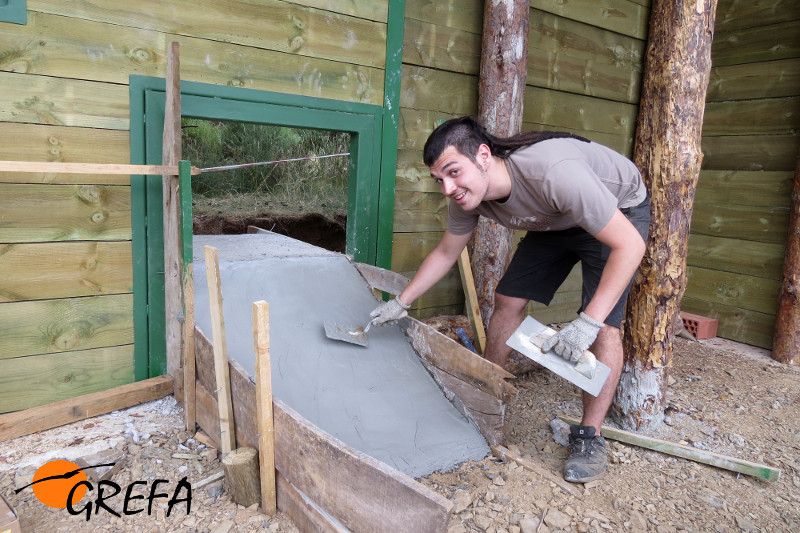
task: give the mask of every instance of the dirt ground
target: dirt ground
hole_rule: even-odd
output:
[[[609,440],[610,469],[602,481],[574,485],[576,494],[569,494],[546,477],[491,457],[461,465],[451,472],[438,472],[419,480],[455,503],[448,533],[533,533],[626,531],[639,532],[800,532],[800,368],[775,363],[766,351],[719,339],[697,341],[675,338],[665,425],[641,434],[771,466],[781,470],[780,480],[771,482]],[[24,532],[45,531],[52,533],[93,531],[222,533],[266,531],[292,533],[298,530],[282,512],[270,518],[254,507],[246,508],[233,504],[223,482],[206,480],[222,470],[216,450],[202,443],[195,434],[182,430],[183,412],[172,397],[0,443],[0,491],[18,512]],[[579,390],[547,370],[537,369],[511,380],[520,392],[507,408],[504,445],[519,452],[554,476],[559,476],[568,449],[557,442],[551,424],[559,415],[580,416]],[[109,450],[120,458],[112,481],[120,487],[120,495],[106,499],[110,511],[92,504],[93,513],[76,515],[43,505],[28,486],[38,467],[57,457],[71,461]],[[299,237],[284,221],[240,217],[224,221],[200,217],[195,222],[195,233],[244,232],[249,224]],[[184,476],[192,486],[191,510],[181,501],[170,510],[168,499]],[[131,501],[125,515],[124,494],[128,487],[144,498]],[[98,496],[91,491],[75,508],[81,511]],[[317,246],[332,238],[317,229]],[[147,507],[150,492],[165,494]]]
[[[659,430],[643,434],[779,468],[782,473],[780,480],[771,482],[609,440],[610,469],[603,481],[576,485],[577,495],[571,495],[540,475],[490,457],[461,465],[452,472],[434,473],[421,481],[456,503],[448,532],[520,533],[632,531],[677,532],[800,532],[800,527],[800,368],[774,363],[763,350],[718,339],[695,342],[678,338],[676,342],[666,422]],[[0,490],[18,511],[24,532],[45,531],[52,533],[88,531],[151,532],[297,532],[283,512],[269,518],[255,509],[235,505],[219,481],[200,487],[200,483],[221,469],[217,452],[181,429],[183,411],[171,397],[0,444]],[[580,407],[576,388],[545,370],[535,370],[513,380],[520,393],[508,407],[504,445],[530,457],[531,461],[558,476],[568,449],[555,442],[551,422],[559,415],[578,415]],[[17,494],[14,490],[30,483],[37,468],[55,457],[73,460],[104,450],[122,452],[121,468],[112,479],[123,491],[107,502],[120,518],[102,508],[87,521],[85,512],[77,516],[43,505],[28,487]],[[178,502],[167,517],[168,500],[183,475],[193,485],[191,509],[187,515],[186,504]],[[142,509],[135,515],[123,515],[124,489],[134,480],[149,482],[133,489],[146,498],[131,502],[130,510]],[[168,480],[157,488],[168,496],[156,499],[148,514],[147,496],[155,479]],[[75,508],[81,509],[97,495],[90,493]]]

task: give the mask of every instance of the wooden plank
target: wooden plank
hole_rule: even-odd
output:
[[[445,231],[448,215],[448,198],[440,193],[416,193],[396,190],[395,199],[394,232],[410,232],[414,233],[421,232]]]
[[[725,102],[710,102],[706,104],[703,126],[703,135],[788,135],[800,129],[800,97],[783,97],[766,99]]]
[[[349,3],[341,2],[332,3],[330,0],[297,0],[293,3],[309,7],[314,7],[322,10],[326,10],[336,14],[344,14],[376,21],[386,22],[388,17],[388,8],[386,0],[361,0]]]
[[[113,174],[127,175],[136,174],[152,175],[173,174],[177,175],[178,169],[177,165],[142,165],[120,164],[74,163],[22,161],[0,161],[0,172],[28,173],[73,174],[100,174],[104,175]],[[192,168],[192,174],[201,174],[200,169]]]
[[[56,427],[158,399],[170,395],[172,391],[172,379],[168,376],[160,376],[137,382],[29,409],[0,416],[0,441],[6,441],[17,437],[42,431]]]
[[[212,329],[212,335],[217,398],[219,411],[219,424],[221,435],[221,451],[224,455],[236,447],[234,428],[234,421],[231,402],[231,390],[225,332],[219,264],[218,250],[210,246],[204,246],[204,250]]]
[[[719,323],[717,335],[720,337],[772,350],[775,326],[775,313],[768,314],[742,309],[717,302],[711,302],[693,296],[693,291],[688,288],[681,302],[681,309],[691,313],[718,319]]]
[[[704,136],[702,140],[703,162],[703,170],[734,170],[793,171],[796,163],[797,147],[797,135],[781,135],[755,136],[743,135],[741,136]]]
[[[788,207],[793,184],[793,172],[744,171],[722,170],[702,170],[697,185],[695,201],[700,203],[729,204],[752,206]]]
[[[329,515],[352,531],[371,531],[377,523],[387,531],[445,532],[452,509],[452,503],[400,472],[348,446],[310,424],[279,400],[273,399],[276,468],[293,485]],[[257,447],[255,384],[250,379],[248,374],[235,360],[229,361],[237,440],[240,445]],[[212,393],[198,382],[198,423],[215,441],[219,442],[217,403]],[[200,368],[211,364],[208,357],[210,343],[200,330],[196,330],[196,343],[198,347],[198,377],[204,372]],[[280,498],[277,507],[283,511]]]
[[[480,35],[482,31],[483,9],[483,0],[461,0],[456,3],[451,0],[405,0],[405,13],[406,19],[412,19],[425,22],[441,24],[447,27]]]
[[[27,25],[0,25],[0,45],[13,52],[0,59],[2,70],[70,79],[80,72],[80,79],[107,82],[126,86],[130,75],[165,77],[166,59],[163,49],[167,38],[182,43],[181,76],[183,80],[247,88],[381,105],[384,85],[384,70],[358,64],[307,57],[301,61],[294,55],[254,47],[200,38],[168,35],[155,31],[28,11]]]
[[[514,398],[517,393],[516,388],[506,381],[514,376],[501,368],[469,350],[450,338],[438,332],[429,326],[412,318],[406,331],[418,355],[436,367],[466,382],[495,397],[507,402]]]
[[[64,298],[131,292],[133,287],[130,242],[93,242],[36,243],[32,244],[0,244],[0,302]]]
[[[413,109],[452,113],[458,115],[475,114],[477,110],[477,77],[464,74],[454,73],[404,64],[401,72],[403,89],[401,93],[400,106]]]
[[[85,127],[118,130],[128,130],[130,126],[129,119],[129,89],[125,86],[71,79],[65,79],[27,74],[20,74],[0,71],[0,85],[4,86],[4,91],[0,92],[0,121],[5,122]]]
[[[532,471],[558,486],[567,493],[581,500],[582,495],[577,488],[555,475],[550,471],[536,464],[532,461],[523,457],[519,454],[508,449],[503,446],[492,446],[492,450],[494,455],[504,461],[511,460],[526,469]]]
[[[75,351],[134,343],[133,326],[133,294],[120,294],[78,298],[0,303],[0,348],[0,359],[32,355]]]
[[[183,268],[181,282],[183,312],[181,357],[184,374],[183,373],[184,405],[186,426],[188,431],[194,431],[196,424],[196,397],[195,393],[196,373],[194,335],[195,329],[195,314],[193,268],[193,228],[191,178],[187,170],[188,162],[182,161],[179,165],[179,186],[181,241],[181,257]]]
[[[480,67],[480,59],[481,37],[479,33],[472,33],[446,26],[448,21],[439,20],[435,23],[425,22],[406,17],[404,26],[403,39],[403,63],[460,73],[478,75]]]
[[[795,19],[772,24],[737,30],[715,32],[712,48],[712,54],[715,66],[722,66],[788,59],[800,56],[800,19]]]
[[[484,354],[486,345],[486,333],[480,311],[476,289],[468,252],[465,246],[460,255],[458,261],[458,266],[465,295],[467,315],[473,328],[473,333],[477,345],[478,353]]]
[[[397,155],[396,190],[431,193],[441,193],[441,188],[431,176],[429,168],[424,164],[421,150],[399,150]]]
[[[697,298],[743,309],[755,311],[767,314],[773,314],[777,311],[780,281],[696,267],[687,267],[687,292],[691,290],[690,294]]]
[[[356,262],[353,264],[371,288],[387,292],[393,295],[398,295],[403,291],[410,281],[407,277],[395,272],[374,266]]]
[[[477,388],[472,385],[449,374],[440,369],[432,368],[431,373],[446,395],[462,413],[467,419],[473,422],[490,445],[497,445],[504,439],[505,403],[501,400]]]
[[[781,470],[769,466],[688,446],[603,425],[600,429],[603,437],[614,440],[679,457],[756,477],[770,481],[779,481]],[[559,416],[563,421],[569,424],[579,424],[580,420],[567,416]]]
[[[282,402],[275,400],[276,468],[298,489],[352,531],[374,531],[377,525],[384,531],[445,532],[454,506],[450,501],[398,471],[342,443],[310,424]]]
[[[744,240],[723,238],[697,234],[690,234],[687,261],[686,265],[773,279],[780,279],[784,260],[785,245],[776,243],[766,243]]]
[[[797,95],[797,88],[800,84],[800,57],[783,60],[769,61],[736,65],[712,67],[707,95],[707,101],[712,102],[719,101],[740,100],[760,98],[773,98]]]
[[[107,23],[118,26],[139,28],[183,36],[203,36],[211,40],[235,43],[295,55],[297,62],[307,56],[382,68],[385,60],[386,24],[344,15],[331,16],[330,12],[305,7],[279,0],[262,0],[258,2],[241,1],[221,4],[213,0],[199,0],[189,3],[165,3],[159,0],[141,0],[134,5],[121,5],[115,0],[90,0],[78,6],[68,5],[58,0],[38,0],[29,9],[39,12]]]
[[[647,35],[649,16],[649,9],[645,6],[625,0],[608,0],[601,2],[594,0],[572,0],[568,2],[557,0],[530,0],[531,7],[618,33],[644,40]]]
[[[638,105],[645,41],[551,14],[532,8],[530,16],[529,49],[526,84],[531,85]]]
[[[131,225],[130,188],[121,186],[83,185],[62,185],[58,186],[44,185],[10,184],[0,183],[0,210],[3,214],[0,224],[0,242],[9,243],[54,241],[131,240]]]
[[[289,516],[295,526],[303,533],[352,533],[332,518],[301,493],[278,471],[276,478],[277,482],[277,505],[280,510]]]
[[[103,390],[133,381],[133,344],[60,353],[0,359],[0,373],[3,377],[3,385],[0,391],[0,411],[5,412],[21,410]]]
[[[176,399],[183,402],[183,378],[181,349],[184,343],[182,326],[180,321],[184,308],[182,291],[183,269],[180,215],[180,199],[178,193],[179,179],[177,165],[181,158],[181,107],[179,43],[173,41],[167,44],[167,63],[164,120],[162,135],[162,164],[175,167],[176,172],[162,174],[162,202],[164,281],[166,356],[166,372],[175,378],[174,386]]]
[[[76,163],[106,163],[110,161],[130,161],[129,135],[128,131],[100,130],[83,128],[6,123],[0,123],[0,137],[3,141],[0,145],[0,160],[14,160],[20,158],[23,153],[26,161]],[[130,185],[130,175],[59,174],[54,174],[46,170],[39,173],[18,173],[0,172],[0,182],[21,183],[66,183]]]
[[[756,207],[733,205],[710,204],[702,202],[696,202],[693,209],[691,224],[691,231],[694,233],[715,236],[782,244],[786,239],[786,229],[788,225],[788,209],[780,207]]]
[[[735,0],[719,0],[716,13],[715,31],[726,31],[776,23],[786,20],[792,15],[800,12],[800,0],[770,0],[766,2],[757,1],[753,2],[742,2]]]
[[[255,358],[257,421],[259,440],[259,460],[261,495],[261,506],[264,513],[271,516],[277,512],[274,446],[273,404],[270,351],[269,306],[265,301],[253,302],[252,313]]]

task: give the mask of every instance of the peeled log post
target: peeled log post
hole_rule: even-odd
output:
[[[776,323],[775,335],[772,356],[775,360],[785,363],[796,364],[800,361],[798,354],[800,350],[800,150],[799,150],[791,200],[789,225],[783,272]]]
[[[612,407],[612,414],[625,429],[656,428],[663,422],[668,367],[671,361],[674,335],[674,325],[679,318],[680,302],[686,287],[686,261],[688,237],[694,197],[702,159],[701,137],[706,91],[709,79],[716,0],[655,0],[652,5],[648,47],[633,160],[640,169],[651,193],[652,224],[645,256],[628,299],[626,321],[623,337],[625,357],[621,378]]]
[[[526,75],[530,8],[528,0],[485,0],[481,63],[479,82],[479,121],[492,134],[505,137],[518,133],[521,128]],[[494,306],[494,292],[510,261],[513,249],[513,231],[485,218],[481,217],[469,247],[481,315],[484,323],[488,325]]]
[[[241,447],[222,456],[222,463],[225,474],[225,482],[234,502],[244,507],[248,507],[256,503],[261,503],[261,495],[258,452],[255,448],[247,447]]]

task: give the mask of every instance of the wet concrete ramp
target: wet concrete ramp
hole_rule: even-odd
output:
[[[323,326],[324,321],[364,325],[377,302],[363,278],[345,256],[275,234],[255,234],[194,237],[195,314],[197,326],[211,338],[211,328],[203,250],[204,244],[218,248],[228,355],[254,376],[255,372],[251,309],[253,301],[264,300],[270,304],[270,347],[273,394],[320,428],[354,448],[414,477],[447,470],[464,461],[482,459],[490,450],[480,431],[447,400],[423,366],[399,325],[370,328],[368,348],[326,338]]]

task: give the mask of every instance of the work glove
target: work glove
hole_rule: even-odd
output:
[[[573,363],[577,362],[583,354],[595,340],[604,323],[594,319],[582,312],[578,317],[558,332],[547,339],[542,345],[542,351],[546,352],[552,349],[559,355],[565,359]]]
[[[407,310],[410,306],[403,303],[399,300],[399,296],[387,302],[382,303],[370,313],[370,317],[374,318],[373,323],[379,325],[389,322],[400,320],[408,315]]]

